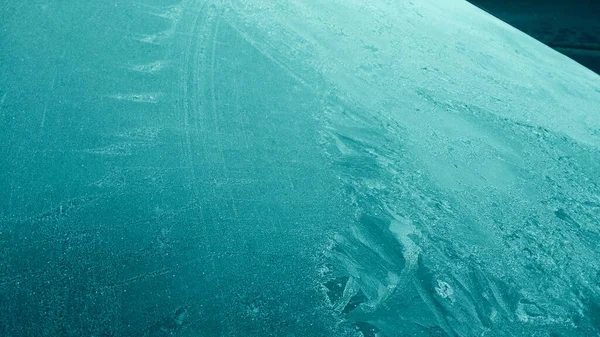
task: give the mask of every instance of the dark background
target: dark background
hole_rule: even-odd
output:
[[[572,0],[559,2],[543,0],[469,0],[469,1],[504,21],[568,56],[597,73],[600,73],[600,0]]]

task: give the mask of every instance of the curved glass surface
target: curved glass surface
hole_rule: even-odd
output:
[[[355,0],[307,1],[289,0],[73,1],[35,0],[0,4],[0,336],[597,336],[600,326],[600,76],[462,0]]]

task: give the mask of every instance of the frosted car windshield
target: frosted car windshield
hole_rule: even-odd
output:
[[[49,1],[0,4],[0,336],[543,336],[596,336],[600,331],[600,76],[462,0],[336,1],[257,0]]]

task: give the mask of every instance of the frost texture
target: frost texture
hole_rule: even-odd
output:
[[[0,122],[8,134],[0,136],[7,146],[0,150],[4,179],[0,179],[0,286],[0,335],[81,336],[507,336],[598,336],[600,324],[600,77],[574,62],[461,0],[363,1],[184,0],[160,5],[130,3],[62,5],[52,1],[46,5],[13,7],[0,46],[15,53],[0,52]],[[59,16],[66,13],[98,23],[73,32]]]

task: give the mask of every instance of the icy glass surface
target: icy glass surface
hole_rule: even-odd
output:
[[[114,1],[32,0],[0,3],[0,321],[0,336],[598,336],[600,332],[600,76],[461,0],[182,0]]]

